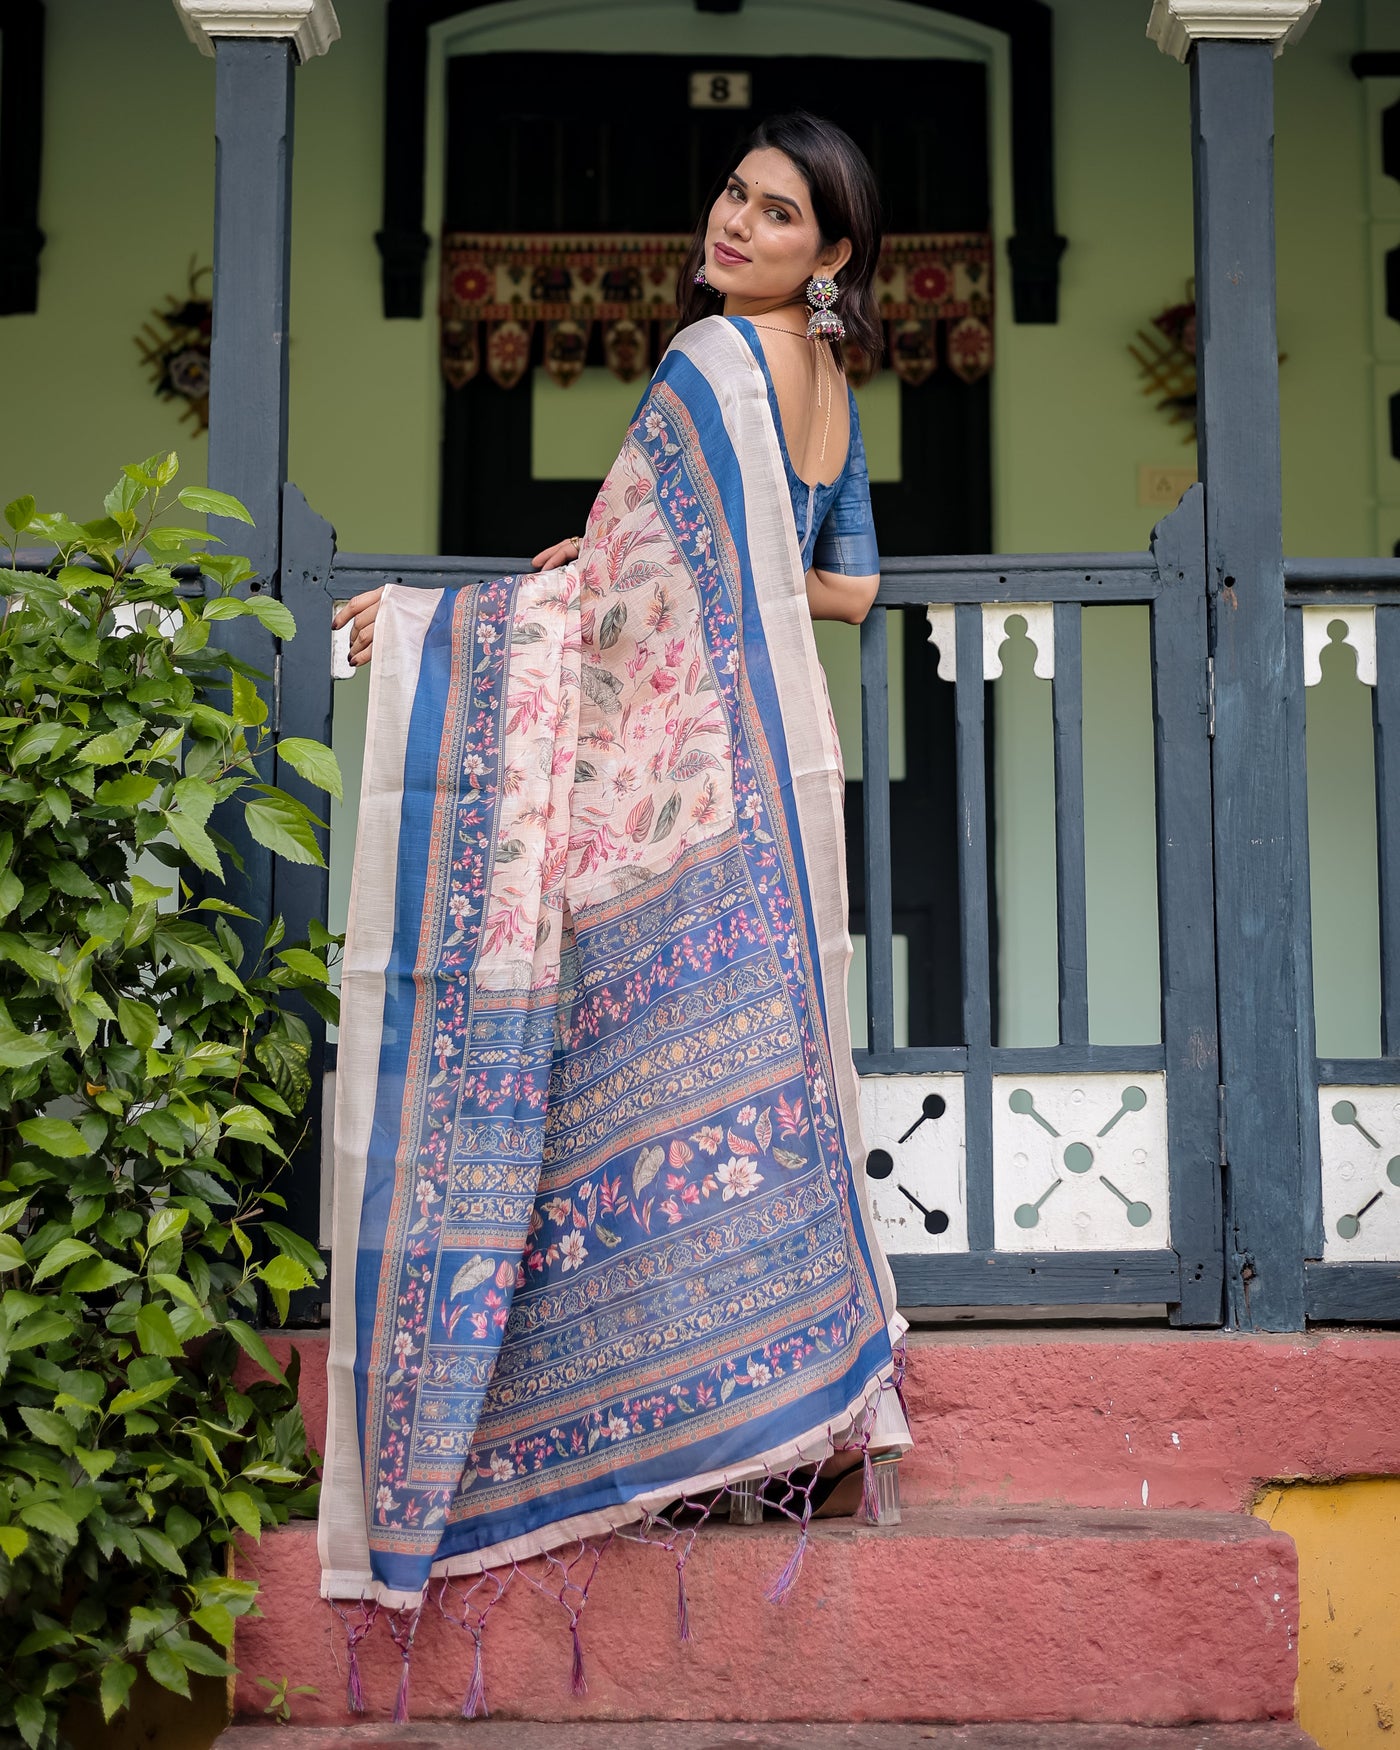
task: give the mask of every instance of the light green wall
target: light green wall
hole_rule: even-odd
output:
[[[131,339],[152,307],[183,288],[190,258],[209,259],[213,65],[189,47],[166,0],[49,0],[41,312],[0,321],[0,494],[34,490],[43,504],[83,514],[99,500],[120,461],[173,444],[192,478],[203,477],[205,444],[152,396]],[[1059,227],[1069,236],[1058,325],[1016,327],[1003,274],[994,393],[995,534],[1001,551],[1143,548],[1154,515],[1135,503],[1140,463],[1182,464],[1190,455],[1141,393],[1127,346],[1137,328],[1182,291],[1191,270],[1188,75],[1145,42],[1147,0],[1055,0]],[[384,0],[337,0],[344,40],[297,74],[290,473],[351,549],[429,551],[436,540],[439,381],[432,322],[384,322],[379,313],[378,257]],[[1294,553],[1372,552],[1394,509],[1380,509],[1363,96],[1346,60],[1363,39],[1361,0],[1326,0],[1305,40],[1278,62],[1279,291],[1287,545]],[[739,15],[699,15],[689,0],[524,0],[475,13],[487,47],[792,53],[795,42],[854,55],[959,54],[988,60],[994,102],[993,161],[999,236],[1009,229],[1004,47],[995,36],[894,0],[749,0]],[[1091,857],[1095,1034],[1154,1036],[1156,997],[1143,952],[1148,855],[1095,823],[1094,791],[1141,798],[1141,746],[1122,735],[1118,709],[1143,684],[1140,644],[1123,625],[1095,635],[1104,707],[1085,706]],[[1015,749],[1015,724],[1036,717],[1036,687],[1014,671],[1002,689],[999,864],[1005,940],[1003,1036],[1040,1036],[1054,990],[1043,948],[1050,891],[1042,875],[1049,792]],[[1333,805],[1363,819],[1366,775],[1336,736],[1313,737],[1313,769]],[[851,639],[824,637],[848,761],[859,759]],[[1365,921],[1344,952],[1322,928],[1335,963],[1351,965],[1366,943]],[[354,742],[355,712],[343,688],[340,740]],[[1040,853],[1019,856],[1016,834],[1039,834]],[[560,532],[522,530],[522,548]],[[437,69],[453,26],[436,30]]]

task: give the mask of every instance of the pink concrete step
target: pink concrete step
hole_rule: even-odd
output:
[[[763,1592],[794,1551],[795,1533],[785,1524],[707,1527],[697,1540],[686,1574],[693,1641],[677,1644],[674,1563],[660,1550],[616,1541],[600,1564],[581,1624],[588,1692],[576,1700],[570,1693],[570,1640],[565,1612],[517,1580],[484,1631],[486,1703],[497,1718],[575,1722],[593,1720],[1067,1722],[1155,1725],[1292,1719],[1296,1670],[1297,1577],[1292,1541],[1247,1515],[1161,1512],[917,1508],[896,1528],[818,1521],[795,1592],[781,1607],[764,1603]],[[319,1693],[296,1709],[304,1724],[345,1726],[345,1642],[341,1625],[319,1598],[314,1528],[297,1524],[267,1535],[242,1566],[263,1583],[262,1618],[240,1622],[238,1711],[255,1717],[267,1700],[257,1676],[313,1685]],[[412,1662],[411,1711],[416,1720],[451,1719],[461,1706],[472,1668],[470,1638],[430,1604],[423,1612]],[[382,1619],[360,1653],[371,1717],[389,1717],[401,1666]],[[743,1741],[718,1729],[706,1749]]]
[[[1260,1483],[1277,1478],[1400,1474],[1400,1332],[1284,1337],[1146,1330],[1074,1332],[1001,1329],[912,1333],[905,1387],[916,1445],[901,1467],[904,1501],[969,1505],[1036,1503],[1108,1508],[1247,1509]],[[325,1336],[299,1332],[294,1339],[303,1357],[302,1399],[310,1436],[319,1449],[326,1425]],[[285,1358],[292,1340],[270,1333],[272,1349]]]
[[[922,1724],[741,1724],[616,1722],[605,1725],[582,1725],[569,1729],[568,1750],[1318,1750],[1313,1739],[1289,1723],[1180,1726],[1161,1728],[1090,1725],[1032,1725],[954,1726]],[[323,1750],[343,1745],[349,1750],[389,1750],[396,1745],[421,1750],[560,1750],[558,1726],[544,1723],[477,1721],[399,1726],[376,1725],[332,1728],[233,1726],[219,1738],[214,1750]]]

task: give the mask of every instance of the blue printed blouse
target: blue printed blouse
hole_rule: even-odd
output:
[[[811,484],[802,480],[794,469],[788,451],[774,385],[758,330],[745,317],[728,318],[740,329],[763,370],[771,410],[790,491],[803,566],[846,576],[870,576],[879,572],[879,558],[871,508],[868,470],[855,396],[848,387],[850,410],[850,435],[846,458],[840,474],[830,483]]]

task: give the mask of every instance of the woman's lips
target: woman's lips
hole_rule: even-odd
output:
[[[713,245],[715,258],[724,265],[735,265],[748,262],[750,259],[723,242],[718,241]]]

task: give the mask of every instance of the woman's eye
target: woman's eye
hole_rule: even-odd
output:
[[[788,220],[788,215],[784,209],[779,208],[767,209],[767,216],[786,223]]]

